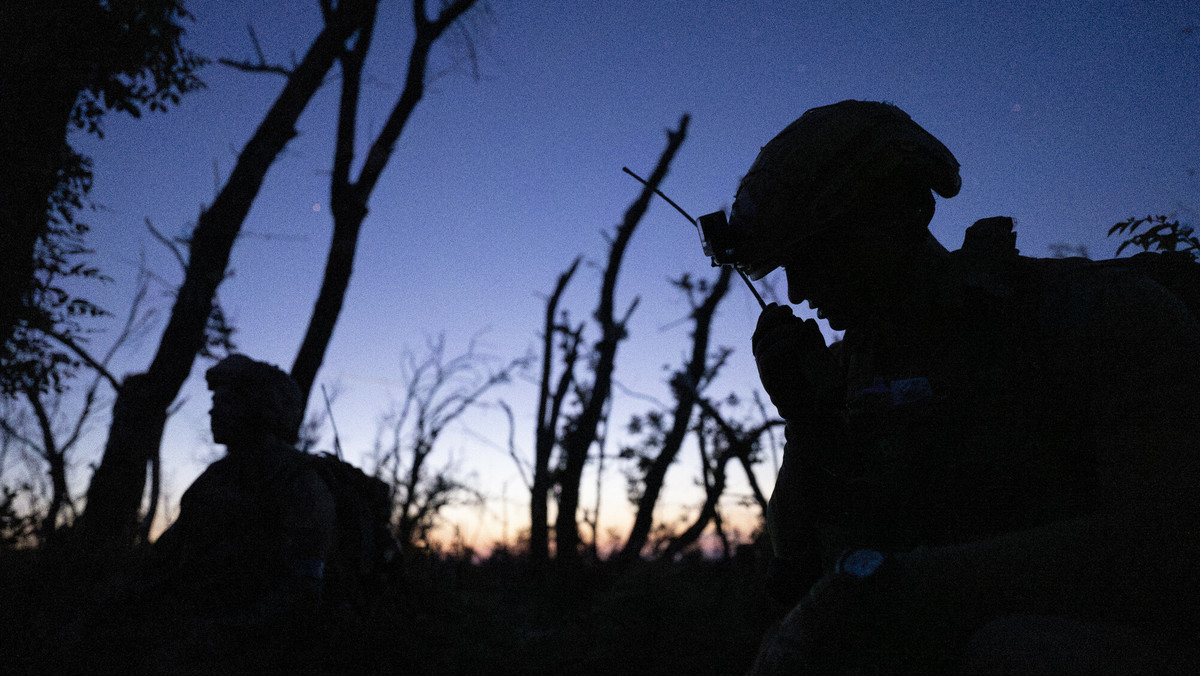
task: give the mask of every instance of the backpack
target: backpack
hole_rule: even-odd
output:
[[[1200,319],[1200,264],[1188,252],[1162,251],[1160,252],[1141,252],[1130,257],[1099,261],[1103,265],[1118,265],[1140,273],[1161,285],[1182,301],[1193,317]]]
[[[1192,316],[1200,321],[1200,264],[1192,254],[1185,251],[1144,251],[1128,257],[1098,260],[1079,259],[1035,259],[1047,263],[1053,261],[1056,267],[1091,266],[1098,268],[1121,269],[1143,276],[1159,284],[1178,298],[1187,308]],[[998,271],[1011,271],[1019,253],[1015,245],[1016,233],[1012,231],[1014,221],[1006,216],[981,219],[967,229],[961,252],[969,257],[971,265],[982,270],[985,276],[1003,277],[1003,273],[996,275]]]
[[[305,455],[308,462],[325,483],[334,497],[336,513],[336,539],[334,553],[327,562],[327,586],[330,596],[342,598],[361,614],[369,611],[387,585],[389,573],[399,550],[390,526],[391,508],[390,492],[386,483],[331,454],[323,452]]]

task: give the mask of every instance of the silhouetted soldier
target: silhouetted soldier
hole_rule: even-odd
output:
[[[985,219],[969,229],[962,250],[947,252],[928,231],[936,192],[947,199],[959,191],[958,163],[945,147],[897,108],[888,104],[848,101],[809,111],[765,146],[740,185],[718,258],[730,259],[756,279],[777,267],[785,267],[790,302],[808,301],[845,339],[828,349],[815,322],[796,319],[788,307],[772,305],[763,312],[751,342],[764,386],[788,425],[788,445],[767,516],[774,550],[773,592],[793,608],[763,645],[759,673],[1167,673],[1181,669],[1200,622],[1200,419],[1192,406],[1200,386],[1200,323],[1172,293],[1125,265],[1019,257],[1009,219]]]
[[[171,612],[184,620],[180,630],[186,633],[200,626],[200,639],[218,650],[258,647],[260,640],[278,646],[302,636],[314,627],[323,589],[325,564],[331,553],[336,535],[335,500],[326,484],[294,446],[303,414],[299,389],[289,376],[276,367],[234,354],[210,369],[206,375],[213,397],[211,424],[214,441],[226,445],[227,455],[210,465],[182,495],[178,520],[154,543],[154,554],[161,582],[157,586],[175,606]],[[184,646],[183,650],[194,653],[196,646]]]

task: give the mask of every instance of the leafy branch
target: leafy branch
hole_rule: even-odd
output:
[[[1165,215],[1148,216],[1140,218],[1133,217],[1113,225],[1106,235],[1110,237],[1116,234],[1129,235],[1117,248],[1116,255],[1119,256],[1123,250],[1132,245],[1140,248],[1144,251],[1173,252],[1186,253],[1194,259],[1200,256],[1200,238],[1195,237],[1192,226],[1181,225],[1178,220]],[[1148,226],[1143,232],[1137,232],[1143,225]]]

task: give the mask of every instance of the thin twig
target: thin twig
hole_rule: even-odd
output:
[[[145,218],[144,221],[146,226],[154,238],[166,247],[173,255],[183,270],[187,271],[187,260],[183,253],[178,246],[178,242],[166,236],[153,225],[149,218]],[[215,160],[214,162],[214,172],[215,170]]]
[[[331,401],[326,388],[322,383],[321,388],[334,437],[334,445],[336,456],[339,460],[343,460],[342,448],[341,450],[340,439],[337,429],[331,406]]]
[[[218,63],[244,72],[277,74],[285,77],[289,77],[293,74],[292,70],[284,66],[268,64],[254,64],[247,61],[240,61],[224,58],[217,58]]]
[[[47,329],[48,328],[41,328],[45,333],[58,341],[68,348],[77,355],[92,368],[110,382],[114,389],[119,392],[121,389],[121,384],[102,364],[98,362],[89,354],[81,348],[69,337]]]
[[[252,25],[247,25],[248,33],[258,60],[257,64],[246,60],[235,60],[224,58],[218,58],[217,61],[223,65],[247,72],[272,73],[290,77],[294,73],[295,61],[293,57],[293,68],[289,69],[283,66],[267,63],[260,43]],[[327,22],[329,18],[327,14],[326,18]]]

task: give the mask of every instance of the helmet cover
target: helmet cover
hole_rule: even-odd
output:
[[[739,185],[731,213],[729,228],[738,244],[735,254],[739,267],[756,280],[783,264],[797,243],[832,227],[884,180],[900,173],[921,189],[931,189],[945,198],[953,197],[960,190],[959,164],[947,148],[897,107],[886,103],[850,100],[809,110],[765,145]]]
[[[205,373],[209,390],[226,387],[234,390],[248,399],[255,407],[255,414],[260,416],[264,424],[279,438],[288,443],[296,443],[303,417],[303,400],[299,387],[289,375],[274,365],[254,360],[241,354],[234,354],[223,359]]]

